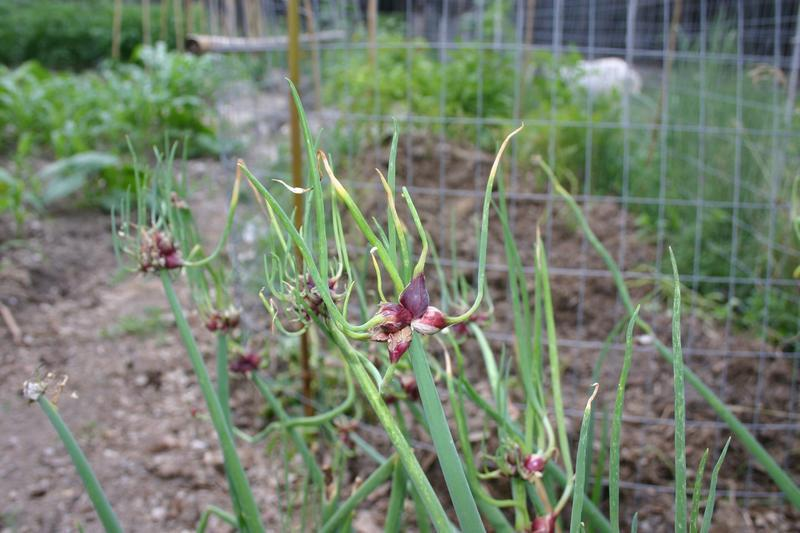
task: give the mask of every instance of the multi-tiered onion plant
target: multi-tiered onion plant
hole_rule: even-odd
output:
[[[279,434],[290,441],[305,468],[305,508],[316,512],[300,516],[301,526],[323,531],[348,531],[356,508],[386,482],[390,483],[385,531],[401,531],[413,518],[404,515],[410,500],[419,531],[437,530],[550,532],[568,527],[570,531],[620,531],[619,507],[621,422],[634,328],[653,333],[634,306],[617,265],[593,233],[580,209],[542,160],[536,161],[571,209],[585,235],[610,269],[627,311],[624,361],[612,418],[607,471],[604,453],[591,466],[592,401],[602,385],[587,383],[587,399],[576,450],[570,447],[561,389],[557,334],[545,250],[537,235],[533,285],[529,285],[517,244],[512,236],[502,180],[497,180],[503,153],[516,130],[502,142],[488,176],[480,216],[475,283],[472,287],[453,273],[448,283],[407,188],[396,188],[396,130],[385,177],[377,172],[387,200],[386,224],[368,220],[333,169],[330,156],[317,149],[296,90],[291,86],[305,140],[308,181],[305,188],[291,187],[279,180],[264,183],[239,161],[224,233],[211,253],[205,254],[189,207],[186,182],[173,177],[173,152],[160,158],[155,172],[140,172],[132,200],[117,213],[114,231],[119,257],[141,273],[159,276],[199,383],[222,451],[231,500],[230,512],[214,506],[202,514],[199,529],[205,529],[212,515],[242,531],[261,532],[265,528],[236,449],[236,438],[249,445]],[[259,294],[273,326],[266,335],[291,338],[314,332],[317,370],[347,390],[313,416],[292,416],[283,384],[264,373],[260,356],[246,352],[229,361],[228,353],[237,349],[238,313],[228,291],[228,267],[221,256],[245,180],[264,212],[271,243],[264,257],[264,287]],[[713,469],[703,519],[698,525],[705,454],[688,501],[685,453],[684,378],[696,388],[794,503],[800,502],[799,490],[738,420],[683,363],[680,342],[680,286],[673,259],[674,295],[672,348],[655,341],[658,351],[673,364],[675,392],[675,531],[709,531],[717,479],[727,446]],[[513,358],[493,349],[482,329],[487,316],[485,275],[489,217],[496,180],[500,184],[495,206],[503,229],[514,334]],[[39,402],[58,430],[76,464],[104,526],[113,532],[121,529],[87,461],[46,395],[47,380],[34,380],[25,385],[28,398]],[[244,374],[263,396],[275,421],[253,436],[233,426],[229,403],[228,370]],[[208,328],[217,335],[217,383],[213,384],[172,284],[183,275],[188,279],[194,304]],[[447,492],[435,490],[432,473],[422,465],[410,437],[423,433],[431,440]],[[378,420],[393,448],[387,458],[359,434],[360,419]],[[348,489],[343,473],[354,454],[363,454],[376,464],[370,475]],[[600,510],[600,497],[587,497],[587,473],[608,474],[609,518]],[[303,197],[306,212],[300,228],[281,200],[286,191]],[[352,226],[369,243],[365,263],[352,256]],[[481,365],[490,394],[486,398],[468,377],[467,368]],[[425,274],[438,273],[440,300],[432,303]],[[477,417],[485,429],[477,444],[469,420]],[[465,336],[475,338],[480,354],[466,353]],[[365,290],[367,275],[357,264],[369,265],[375,291]],[[401,202],[407,210],[413,231],[400,216]],[[524,400],[520,408],[512,407],[511,395]]]

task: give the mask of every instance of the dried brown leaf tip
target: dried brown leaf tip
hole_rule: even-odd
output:
[[[58,404],[61,394],[69,379],[67,375],[58,376],[52,372],[48,372],[42,377],[35,375],[30,379],[23,382],[22,392],[23,396],[30,402],[34,402],[44,395],[49,394],[49,399],[54,405]]]

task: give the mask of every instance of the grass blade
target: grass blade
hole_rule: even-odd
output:
[[[429,365],[426,354],[418,335],[414,335],[409,351],[412,365],[416,378],[423,407],[430,429],[431,436],[453,505],[462,528],[466,532],[484,532],[484,527],[466,477],[463,466],[452,436]]]
[[[594,477],[592,486],[591,499],[593,503],[597,506],[601,504],[603,488],[603,477],[607,457],[606,452],[609,439],[608,432],[609,428],[608,411],[604,404],[602,412],[602,425],[600,439],[600,452],[597,459],[594,472]],[[587,460],[587,469],[591,466]]]
[[[264,527],[261,521],[260,514],[235,447],[231,431],[226,421],[225,416],[190,328],[182,309],[167,271],[161,271],[160,277],[183,342],[189,356],[193,368],[208,408],[210,417],[218,438],[223,455],[226,470],[231,480],[231,487],[238,499],[241,507],[242,519],[250,533],[263,532]]]
[[[612,531],[616,533],[620,532],[619,523],[619,496],[620,474],[619,468],[620,464],[621,436],[622,415],[624,402],[624,394],[632,359],[632,335],[640,309],[637,305],[628,323],[626,334],[624,361],[619,380],[617,390],[609,451],[609,515]]]
[[[708,533],[710,529],[715,503],[716,489],[719,471],[720,470],[728,449],[729,445],[731,441],[731,437],[729,437],[712,472],[707,500],[703,518],[703,523],[701,529],[701,533]]]
[[[202,514],[196,530],[197,533],[204,533],[208,526],[209,519],[212,515],[215,516],[225,523],[234,528],[239,527],[235,516],[211,504]]]
[[[86,457],[66,424],[61,417],[56,408],[45,396],[42,395],[36,400],[57,432],[73,462],[104,528],[108,532],[114,533],[123,531],[118,519],[109,502]]]
[[[341,503],[336,511],[324,525],[321,530],[321,533],[328,533],[336,530],[337,526],[349,516],[363,500],[373,492],[390,477],[393,471],[397,468],[403,468],[398,463],[398,456],[395,454],[370,474],[363,483],[348,499]]]
[[[317,240],[318,267],[323,276],[328,276],[328,257],[326,227],[323,193],[319,169],[315,155],[315,144],[308,123],[302,102],[296,88],[291,80],[287,79],[301,126],[306,148],[309,182],[311,189],[316,224]]]
[[[536,254],[537,266],[536,270],[537,288],[540,288],[542,292],[551,379],[551,385],[559,444],[568,482],[570,482],[573,472],[564,412],[560,381],[560,370],[552,296],[550,288],[546,255],[541,238],[537,232],[536,247]]]
[[[700,378],[688,368],[684,367],[685,379],[728,426],[739,441],[759,463],[794,507],[800,509],[800,489],[789,474],[785,472],[747,428]],[[622,302],[629,311],[633,311],[633,305],[621,271],[611,255],[592,230],[581,209],[567,190],[563,188],[549,167],[539,159],[538,163],[544,170],[553,184],[555,190],[563,198],[589,242],[605,263],[611,274]],[[670,350],[654,336],[654,346],[663,358],[672,363],[673,357]],[[638,319],[639,325],[645,333],[654,335],[653,328],[644,320]]]
[[[692,498],[691,512],[690,516],[689,527],[690,533],[697,533],[697,520],[699,513],[701,491],[704,471],[709,453],[709,449],[707,448],[704,453],[699,464],[696,474]]]
[[[394,469],[389,503],[384,526],[385,533],[396,533],[402,530],[402,514],[406,496],[406,491],[407,477],[402,466],[398,464]]]
[[[300,434],[294,427],[288,426],[292,419],[290,418],[277,398],[272,392],[267,382],[258,373],[252,373],[251,378],[262,396],[267,402],[272,410],[278,418],[286,433],[291,440],[302,457],[312,481],[319,487],[323,487],[325,483],[324,479],[324,475],[315,458]]]
[[[576,456],[576,470],[575,483],[573,492],[572,509],[570,524],[570,532],[577,532],[581,530],[581,520],[584,501],[586,498],[585,490],[586,474],[586,460],[589,423],[592,403],[598,391],[599,385],[595,383],[593,386],[594,390],[586,405],[581,426],[578,448]]]
[[[674,287],[672,325],[672,337],[674,388],[674,410],[675,432],[674,438],[675,446],[675,529],[676,533],[682,533],[686,531],[686,503],[686,466],[685,443],[685,394],[683,360],[681,344],[680,316],[681,302],[680,285],[676,262],[672,249],[669,246],[670,259],[672,264]]]
[[[217,351],[216,360],[217,382],[217,393],[227,424],[232,431],[229,395],[228,353],[228,340],[226,334],[222,333],[217,333]]]

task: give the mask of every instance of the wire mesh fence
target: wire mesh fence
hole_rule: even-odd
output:
[[[797,475],[799,317],[798,280],[792,275],[800,260],[792,225],[793,189],[800,164],[796,93],[800,48],[797,1],[526,0],[464,0],[365,2],[309,0],[302,2],[303,28],[311,36],[304,47],[301,89],[315,129],[324,128],[322,146],[333,155],[340,173],[361,191],[365,210],[379,213],[380,191],[374,168],[386,168],[389,139],[395,119],[401,132],[397,179],[408,186],[433,234],[443,266],[473,273],[475,216],[494,148],[505,132],[524,121],[526,131],[515,139],[506,173],[514,229],[530,265],[534,234],[540,226],[552,262],[559,332],[574,420],[580,419],[581,403],[594,371],[615,384],[622,347],[610,334],[624,313],[604,268],[530,158],[540,153],[588,212],[595,231],[613,253],[635,295],[646,304],[661,332],[668,332],[667,245],[675,250],[686,293],[684,348],[688,363],[733,409],[785,468]],[[231,141],[228,157],[244,157],[250,167],[272,177],[288,174],[286,123],[290,112],[284,83],[286,51],[275,49],[249,55],[221,93],[218,109]],[[630,386],[633,404],[625,416],[624,485],[634,509],[671,489],[671,476],[661,452],[669,454],[671,438],[671,378],[653,354],[652,339],[640,336]],[[210,33],[277,36],[285,34],[284,2],[209,1]],[[780,502],[780,494],[750,459],[733,445],[730,473],[720,487],[748,507]],[[689,397],[690,465],[707,445],[718,453],[728,433],[697,397]],[[491,286],[495,303],[492,341],[510,344],[502,248],[490,248]],[[237,244],[255,240],[245,216],[241,218],[233,254],[245,284],[248,271],[262,264]],[[342,30],[343,39],[315,41],[314,32]],[[595,364],[609,345],[605,366]]]

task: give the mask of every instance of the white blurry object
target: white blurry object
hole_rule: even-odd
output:
[[[632,94],[639,94],[642,86],[641,77],[637,71],[624,60],[620,58],[609,57],[592,60],[581,60],[574,66],[560,68],[560,74],[566,80],[571,81],[583,88],[592,95],[603,95],[611,93],[615,90],[621,92],[627,90]]]

